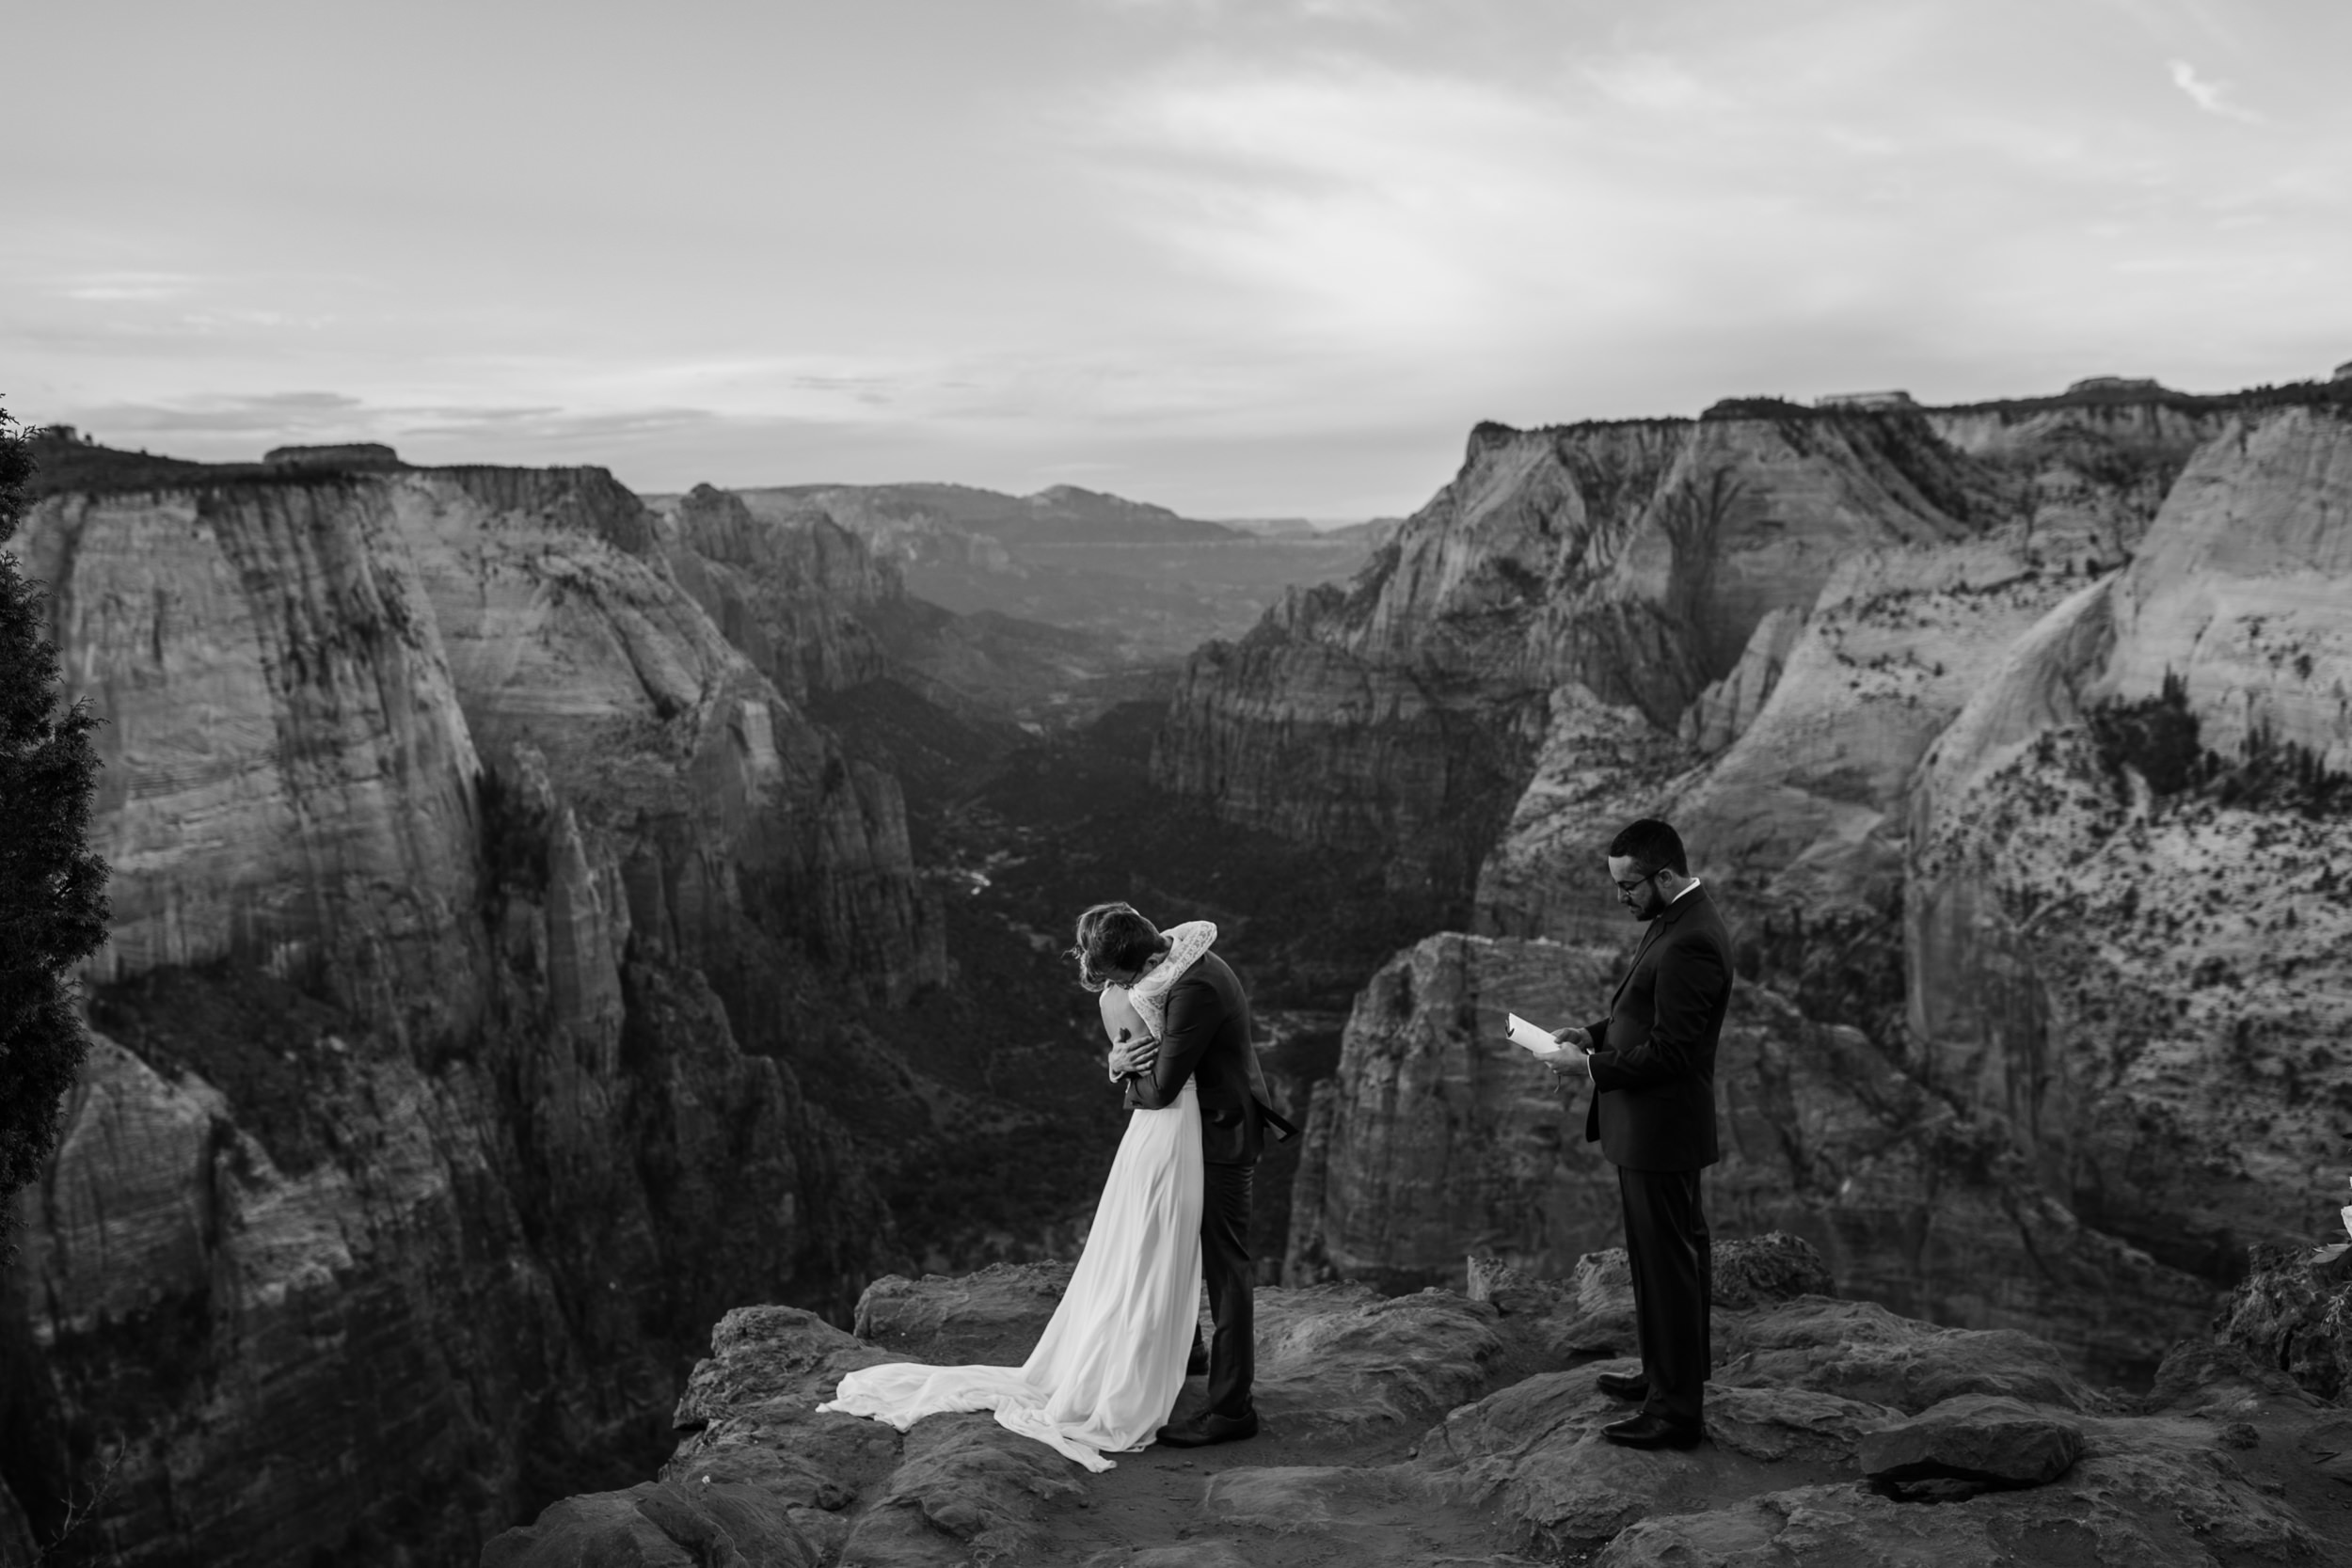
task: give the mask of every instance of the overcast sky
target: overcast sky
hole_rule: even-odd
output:
[[[1213,515],[1359,516],[1412,510],[1453,472],[1470,424],[1694,412],[1723,395],[1904,388],[1932,403],[2047,392],[2087,373],[2151,374],[2193,390],[2321,376],[2352,350],[2352,4],[2332,0],[857,0],[123,4],[15,7],[5,28],[7,175],[0,182],[0,393],[20,420],[75,422],[113,444],[229,459],[288,441],[381,438],[419,462],[604,463],[636,487],[942,478],[1023,492],[1071,482]]]

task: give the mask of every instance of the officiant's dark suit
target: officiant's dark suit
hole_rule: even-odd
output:
[[[1694,1441],[1702,1429],[1704,1387],[1709,1367],[1711,1248],[1700,1201],[1700,1172],[1719,1159],[1713,1079],[1718,1042],[1732,988],[1731,946],[1724,922],[1704,887],[1692,879],[1670,901],[1656,889],[1654,870],[1619,893],[1638,914],[1653,911],[1629,970],[1616,989],[1607,1018],[1593,1023],[1586,1136],[1618,1170],[1643,1368],[1642,1415],[1663,1423],[1671,1439]],[[1641,872],[1640,863],[1612,869]]]
[[[1252,1040],[1248,1000],[1230,967],[1213,952],[1199,959],[1166,993],[1164,1033],[1151,1071],[1129,1078],[1125,1102],[1136,1109],[1160,1109],[1174,1104],[1187,1077],[1198,1085],[1205,1180],[1201,1224],[1203,1272],[1215,1329],[1210,1356],[1207,1413],[1223,1420],[1254,1422],[1253,1274],[1248,1242],[1253,1172],[1269,1129],[1279,1138],[1291,1136],[1292,1126],[1270,1108]]]

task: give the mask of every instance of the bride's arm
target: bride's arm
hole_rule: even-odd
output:
[[[1122,988],[1107,987],[1099,996],[1099,1008],[1105,1034],[1113,1043],[1105,1067],[1113,1084],[1129,1075],[1150,1072],[1158,1055],[1159,1042],[1148,1033],[1141,1020],[1126,998]]]

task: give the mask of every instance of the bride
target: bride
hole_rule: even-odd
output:
[[[1198,1320],[1201,1285],[1202,1144],[1197,1086],[1188,1077],[1173,1105],[1132,1111],[1080,1258],[1061,1301],[1028,1359],[1020,1368],[894,1363],[854,1370],[841,1380],[834,1399],[817,1408],[881,1419],[903,1432],[927,1415],[990,1409],[1002,1426],[1047,1444],[1093,1472],[1113,1468],[1108,1453],[1140,1450],[1169,1416],[1182,1387]],[[1211,922],[1187,922],[1161,933],[1168,945],[1121,986],[1093,968],[1087,957],[1089,934],[1082,919],[1077,938],[1082,984],[1098,990],[1104,1029],[1115,1046],[1160,1038],[1167,991],[1211,946],[1217,931]]]

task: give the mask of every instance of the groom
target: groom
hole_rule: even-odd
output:
[[[1197,1417],[1161,1429],[1156,1440],[1172,1448],[1199,1447],[1252,1437],[1259,1429],[1251,1395],[1254,1371],[1253,1272],[1248,1242],[1253,1172],[1268,1129],[1286,1141],[1295,1130],[1267,1104],[1265,1086],[1252,1044],[1248,1000],[1230,967],[1213,952],[1204,955],[1167,991],[1162,1039],[1120,1044],[1110,1053],[1109,1071],[1126,1082],[1126,1104],[1134,1109],[1163,1109],[1174,1103],[1188,1077],[1198,1085],[1203,1156],[1202,1263],[1214,1327],[1206,1406]],[[1105,908],[1094,943],[1104,949],[1093,968],[1120,983],[1132,984],[1171,943],[1129,905]]]
[[[1602,1428],[1609,1442],[1640,1449],[1693,1448],[1704,1434],[1703,1398],[1710,1359],[1711,1246],[1701,1203],[1701,1172],[1719,1159],[1713,1079],[1717,1049],[1732,987],[1731,946],[1723,919],[1689,867],[1682,841],[1669,823],[1645,818],[1626,826],[1608,847],[1606,864],[1620,902],[1647,928],[1604,1021],[1557,1032],[1565,1050],[1547,1059],[1556,1074],[1588,1078],[1592,1087],[1585,1134],[1617,1168],[1642,1366],[1640,1375],[1600,1373],[1600,1391],[1641,1405],[1638,1414]]]

